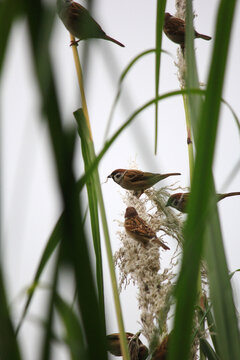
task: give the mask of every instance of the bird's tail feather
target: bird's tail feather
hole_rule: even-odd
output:
[[[161,174],[161,179],[164,179],[170,176],[182,175],[180,174],[182,173],[169,173],[165,174]]]
[[[120,42],[113,38],[107,35],[106,35],[105,39],[113,42],[122,47],[125,47],[125,45],[124,45]]]
[[[219,196],[219,200],[221,200],[227,197],[235,196],[240,195],[240,192],[229,192],[231,193],[221,194]]]
[[[162,241],[157,238],[156,238],[152,240],[154,242],[161,246],[162,248],[166,250],[170,250],[170,248],[162,242]]]
[[[211,37],[203,34],[197,33],[196,36],[197,38],[201,38],[205,40],[211,40]]]

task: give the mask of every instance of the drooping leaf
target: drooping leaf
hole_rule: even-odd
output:
[[[201,338],[200,341],[200,348],[208,360],[219,360],[219,358],[207,340],[203,338]]]
[[[71,360],[77,360],[86,358],[86,349],[84,343],[84,336],[79,317],[77,315],[72,307],[58,294],[56,294],[55,299],[55,305],[64,326],[65,330],[65,341],[69,348],[71,355]]]

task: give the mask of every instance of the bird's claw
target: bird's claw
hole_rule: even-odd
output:
[[[140,198],[140,196],[145,192],[142,190],[136,190],[138,191],[134,191],[133,194],[135,196],[138,198]]]
[[[70,47],[74,46],[78,46],[78,44],[79,40],[72,40],[70,43]]]

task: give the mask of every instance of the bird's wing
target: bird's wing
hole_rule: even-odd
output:
[[[71,20],[75,25],[82,36],[81,37],[82,39],[87,38],[95,37],[96,38],[100,37],[104,38],[105,34],[105,33],[101,27],[92,17],[88,11],[88,10],[79,4],[75,2],[71,2],[71,10],[70,14]]]
[[[155,174],[150,172],[134,171],[134,174],[133,172],[129,174],[128,173],[129,179],[132,183],[135,182],[141,183],[143,186],[147,184],[154,184],[159,181],[160,181],[161,177],[161,175],[157,173]]]
[[[173,35],[176,34],[181,35],[179,34],[185,35],[185,22],[183,20],[176,18],[172,19],[170,19],[166,25],[168,33]]]
[[[79,4],[75,2],[72,2],[71,5],[71,17],[76,19],[77,21],[79,18],[79,16],[84,16],[84,13],[88,11]]]
[[[139,180],[143,179],[143,174],[145,174],[141,171],[137,170],[128,170],[127,172],[127,176],[131,182],[139,181]]]
[[[155,237],[157,237],[156,236],[152,229],[148,226],[144,220],[138,217],[134,217],[136,218],[127,219],[125,223],[125,228],[134,234],[141,237],[151,239]]]

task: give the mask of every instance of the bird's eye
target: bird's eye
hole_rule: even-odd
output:
[[[122,174],[120,173],[118,173],[114,175],[114,179],[117,183],[121,180],[122,176]]]

